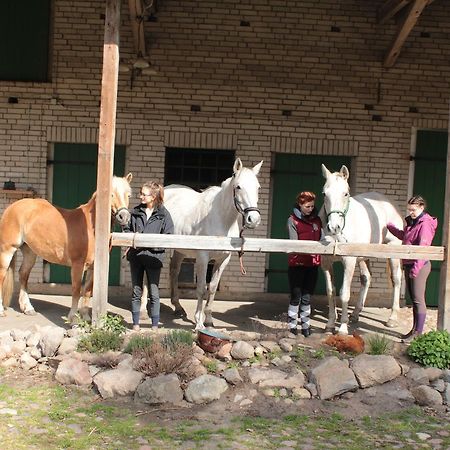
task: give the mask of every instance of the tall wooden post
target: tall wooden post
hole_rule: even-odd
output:
[[[100,317],[106,314],[107,308],[109,261],[109,244],[111,221],[110,217],[111,203],[111,184],[113,171],[118,81],[119,51],[120,0],[106,0],[106,11],[103,56],[103,65],[99,133],[97,185],[97,190],[95,236],[95,253],[92,318],[94,325],[98,323]]]
[[[440,277],[440,285],[438,311],[437,328],[441,330],[445,330],[450,331],[450,262],[449,264],[450,252],[449,246],[450,240],[450,166],[450,110],[449,112],[448,135],[447,158],[446,175],[444,220],[442,225],[443,229],[443,234],[442,244],[444,247],[444,254],[445,258],[441,266]]]

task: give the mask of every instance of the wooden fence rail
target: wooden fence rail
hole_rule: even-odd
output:
[[[438,246],[420,246],[376,244],[355,244],[332,242],[305,241],[284,239],[246,238],[207,236],[169,235],[133,233],[112,233],[111,242],[113,246],[138,247],[151,247],[208,250],[258,252],[275,252],[288,253],[293,252],[328,255],[349,256],[359,256],[381,258],[422,259],[444,261],[444,247]]]

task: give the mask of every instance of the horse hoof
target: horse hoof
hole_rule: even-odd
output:
[[[325,330],[325,334],[334,334],[335,328],[336,327],[332,327],[326,326]]]
[[[391,328],[396,328],[398,326],[398,322],[394,320],[388,320],[385,325],[386,327]]]
[[[6,313],[3,311],[4,312],[0,312],[0,317],[6,317]]]
[[[214,328],[214,325],[212,321],[208,321],[204,323],[205,327],[210,328]]]
[[[177,318],[187,318],[187,314],[185,310],[183,309],[179,310],[175,310],[174,312],[174,316]]]
[[[34,316],[37,314],[35,310],[33,309],[29,310],[24,311],[24,313],[25,315]]]
[[[350,323],[358,323],[359,321],[359,316],[350,316]]]

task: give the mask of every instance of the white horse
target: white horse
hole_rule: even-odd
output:
[[[382,194],[375,192],[368,192],[351,197],[348,184],[349,172],[346,166],[342,166],[339,172],[331,173],[322,163],[322,173],[326,181],[323,189],[324,203],[320,213],[326,238],[332,238],[340,242],[357,243],[381,243],[401,245],[401,241],[392,235],[386,228],[387,223],[392,222],[399,228],[403,228],[403,221],[401,215],[392,203]],[[368,258],[346,256],[337,258],[342,260],[344,268],[344,276],[340,296],[342,304],[341,323],[338,334],[348,334],[348,306],[351,284],[356,264],[359,263],[361,288],[358,301],[352,315],[351,320],[357,322],[361,311],[364,306],[371,280],[370,266]],[[325,274],[327,295],[329,306],[329,315],[326,327],[327,332],[335,332],[336,313],[335,290],[333,280],[332,264],[335,258],[324,256],[322,260],[322,268]],[[392,310],[386,326],[391,327],[397,326],[402,272],[399,259],[389,259],[389,263],[393,288]]]
[[[234,164],[232,177],[225,180],[220,187],[212,186],[200,193],[186,186],[172,185],[165,187],[164,198],[164,204],[171,214],[174,224],[174,233],[188,235],[230,236],[237,237],[241,234],[238,219],[242,215],[242,227],[252,229],[257,227],[261,220],[258,204],[259,184],[257,177],[263,162],[262,161],[251,169],[244,167],[241,161],[238,157]],[[207,326],[213,326],[212,315],[212,308],[217,288],[222,274],[230,260],[232,253],[225,251],[206,251],[184,250],[174,250],[170,265],[171,301],[177,315],[187,316],[179,301],[178,276],[183,259],[187,257],[196,259],[197,275],[197,306],[195,315],[196,329],[201,329]],[[210,260],[214,261],[207,302],[203,311],[203,300],[207,292],[206,277],[208,264]]]

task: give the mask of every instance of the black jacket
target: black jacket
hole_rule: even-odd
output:
[[[141,204],[130,210],[131,216],[129,223],[123,227],[123,232],[142,233],[147,233],[170,234],[174,233],[174,225],[169,211],[162,205],[155,207],[152,214],[148,220],[145,212],[146,206],[145,204]],[[135,256],[152,256],[158,258],[162,263],[165,251],[164,248],[144,248],[130,248],[127,254],[127,260]]]

